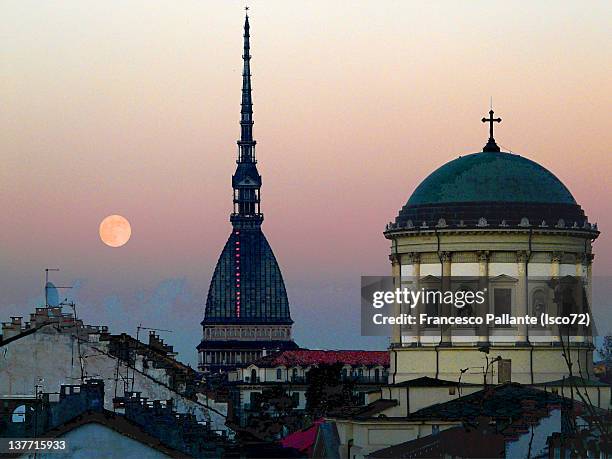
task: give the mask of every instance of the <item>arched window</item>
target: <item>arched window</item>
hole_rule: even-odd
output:
[[[281,380],[282,376],[282,372],[281,368],[277,368],[276,373],[276,378],[277,380]]]
[[[26,406],[24,405],[19,405],[13,410],[12,415],[11,422],[16,423],[21,423],[25,422],[26,410]]]
[[[256,382],[257,378],[257,373],[256,369],[252,369],[251,372],[251,382]]]

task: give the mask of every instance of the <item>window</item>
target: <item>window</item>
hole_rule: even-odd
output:
[[[440,297],[437,290],[427,289],[425,297],[426,298],[425,305],[425,312],[428,317],[439,317],[439,305],[438,301]],[[433,325],[424,324],[424,328],[437,328],[437,326],[432,324]]]
[[[281,368],[277,368],[276,373],[276,378],[277,380],[281,380],[282,376],[282,372]]]
[[[538,318],[538,325],[535,327],[541,326],[539,319],[542,313],[546,313],[546,292],[542,289],[538,289],[533,292],[532,299],[532,315]]]
[[[511,359],[503,359],[499,361],[498,368],[498,383],[501,384],[511,382]]]
[[[560,305],[558,301],[557,303],[560,307],[561,316],[567,317],[571,314],[580,312],[576,297],[575,287],[571,285],[561,285],[559,292],[555,291],[555,295],[560,301]],[[560,333],[567,334],[578,333],[578,323],[573,324],[559,326]]]
[[[292,400],[293,404],[293,407],[298,407],[300,402],[300,396],[299,392],[293,392],[291,395]]]
[[[471,299],[470,301],[465,300],[465,304],[461,307],[455,307],[457,317],[464,317],[466,318],[474,316],[474,303]],[[475,294],[472,289],[466,286],[461,286],[457,292],[463,292],[462,294],[464,298],[474,298]]]
[[[26,406],[24,405],[19,405],[13,410],[12,415],[11,422],[16,423],[21,423],[25,422],[26,412]]]
[[[259,392],[251,392],[249,398],[250,403],[252,408],[258,404],[259,402],[261,393]]]
[[[498,318],[504,314],[510,315],[512,313],[511,302],[511,288],[494,288],[494,313]],[[497,325],[498,328],[508,328],[510,325]]]

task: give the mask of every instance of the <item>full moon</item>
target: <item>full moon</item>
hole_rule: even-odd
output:
[[[119,215],[110,215],[102,220],[99,229],[100,238],[105,244],[111,247],[120,247],[127,243],[131,235],[131,226],[127,219]]]

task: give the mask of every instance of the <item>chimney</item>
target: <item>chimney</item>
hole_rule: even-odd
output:
[[[18,316],[13,316],[15,317],[11,317],[11,322],[2,322],[2,339],[3,341],[20,334],[22,330],[22,317]]]

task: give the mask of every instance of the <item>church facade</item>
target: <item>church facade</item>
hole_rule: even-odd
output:
[[[334,413],[329,419],[329,428],[338,436],[318,436],[313,449],[345,459],[400,457],[535,457],[536,450],[546,451],[548,438],[558,438],[566,427],[568,410],[563,413],[559,406],[580,406],[573,413],[590,413],[593,408],[608,410],[612,399],[612,387],[597,380],[593,372],[593,338],[589,327],[576,327],[496,324],[422,326],[418,320],[414,325],[393,325],[389,354],[389,383],[368,395],[368,403],[361,413]],[[569,304],[578,312],[590,311],[591,302],[593,243],[599,233],[564,184],[544,167],[524,157],[500,151],[493,137],[493,112],[482,121],[491,123],[489,141],[481,151],[454,159],[431,173],[415,190],[394,221],[388,224],[383,235],[391,242],[391,260],[394,288],[443,292],[465,290],[486,292],[485,300],[470,311],[455,308],[454,304],[419,304],[410,312],[405,304],[395,304],[394,316],[422,314],[444,317],[495,315],[519,317],[544,313],[563,317]],[[493,436],[502,432],[501,443],[495,444]],[[543,440],[536,448],[534,436]],[[444,438],[451,438],[445,446],[440,443]]]
[[[591,301],[591,265],[593,258],[592,244],[599,233],[564,184],[545,168],[522,156],[500,151],[493,137],[493,122],[500,122],[491,115],[482,121],[490,123],[490,138],[482,152],[461,156],[437,169],[418,186],[395,220],[387,225],[385,236],[392,243],[390,256],[395,284],[420,289],[430,288],[480,290],[487,292],[484,302],[470,313],[482,316],[486,314],[539,317],[543,312],[557,317],[563,313],[563,302],[559,300],[559,286],[575,280],[579,285],[574,304],[586,312]],[[570,375],[569,364],[573,375],[593,379],[593,351],[592,337],[587,327],[574,327],[570,333],[556,325],[545,327],[521,324],[485,325],[471,327],[443,326],[395,326],[392,337],[390,381],[397,383],[423,376],[454,381],[498,383],[511,382],[534,384],[558,380]],[[450,306],[439,305],[438,315],[465,313]],[[396,312],[407,312],[396,305]]]
[[[240,124],[241,134],[238,142],[238,154],[236,171],[232,178],[233,196],[232,231],[218,260],[210,285],[206,302],[202,341],[197,347],[199,355],[199,369],[207,373],[225,371],[253,361],[270,352],[296,348],[292,338],[292,325],[287,294],[281,271],[273,252],[261,228],[263,217],[260,207],[260,192],[262,181],[258,171],[255,150],[256,142],[253,138],[253,115],[251,90],[250,53],[250,25],[247,15],[244,26],[243,74]]]

